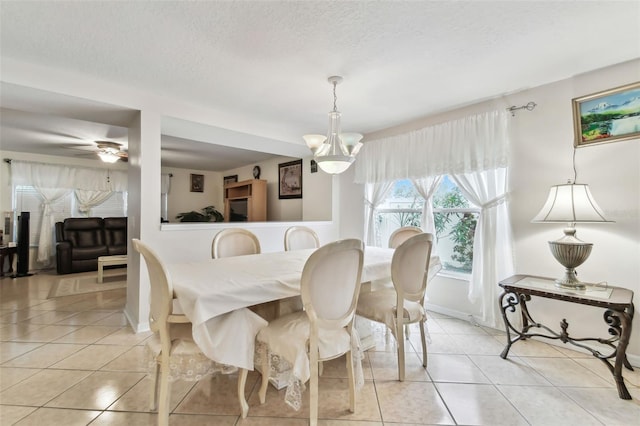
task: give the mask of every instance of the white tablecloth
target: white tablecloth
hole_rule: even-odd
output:
[[[207,356],[217,362],[253,370],[254,344],[256,333],[268,323],[246,307],[300,294],[300,279],[305,262],[314,249],[232,257],[167,265],[173,281],[174,291],[184,314],[192,321],[194,340]],[[363,267],[362,282],[389,278],[393,250],[366,246]]]

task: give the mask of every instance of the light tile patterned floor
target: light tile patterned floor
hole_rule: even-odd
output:
[[[504,332],[475,326],[467,322],[432,313],[429,320],[430,337],[428,369],[421,367],[418,330],[412,331],[406,359],[407,380],[402,383],[396,380],[397,368],[394,343],[381,326],[375,329],[376,346],[364,355],[365,385],[358,395],[356,413],[348,413],[345,362],[341,359],[327,363],[320,385],[320,424],[326,426],[423,425],[637,425],[640,418],[640,369],[623,373],[634,400],[620,400],[610,373],[602,362],[582,353],[536,341],[517,342],[507,361],[498,357],[505,340]],[[43,272],[30,277],[0,279],[0,425],[154,425],[157,415],[148,412],[149,381],[145,376],[143,347],[150,333],[133,334],[122,312],[125,302],[125,289],[51,299],[46,298],[56,278],[55,274]],[[258,399],[259,375],[251,373],[245,390],[250,405],[249,418],[240,420],[236,395],[236,375],[211,377],[197,383],[176,382],[171,391],[171,425],[261,425],[294,426],[307,425],[308,403],[297,413],[284,405],[283,394],[270,386],[266,405],[260,405]]]

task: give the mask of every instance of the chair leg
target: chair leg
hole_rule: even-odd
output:
[[[426,322],[424,320],[420,322],[421,341],[422,345],[423,361],[423,367],[427,367],[428,354],[427,351],[425,331]]]
[[[350,398],[349,400],[350,404],[350,409],[349,407],[350,412],[354,413],[356,408],[355,387],[355,377],[353,365],[353,355],[351,351],[346,353],[346,358],[349,386],[349,392]]]
[[[248,371],[247,369],[241,368],[238,374],[238,396],[241,408],[241,415],[243,419],[247,417],[249,407],[245,397],[245,388]]]
[[[155,365],[155,370],[151,378],[152,382],[150,388],[150,411],[156,411],[158,407],[158,389],[160,370],[160,365],[157,361]]]
[[[310,426],[317,426],[318,412],[318,358],[317,347],[315,351],[312,348],[310,355],[310,387],[309,391],[310,399]]]
[[[410,332],[410,328],[409,324],[406,324],[405,327],[404,332],[405,330],[405,337],[408,341],[409,340]]]
[[[170,368],[169,361],[169,356],[165,356],[161,355],[162,359],[160,369],[160,392],[159,397],[158,420],[158,426],[168,426],[169,420],[168,422],[170,408],[169,391],[170,386],[169,381]]]
[[[261,404],[264,404],[266,400],[266,394],[268,386],[269,381],[270,367],[270,356],[269,349],[267,348],[263,357],[261,366],[262,372],[261,386],[259,390],[259,399]]]
[[[399,375],[399,381],[404,381],[405,377],[405,358],[404,337],[403,333],[404,329],[404,324],[400,323],[396,325],[397,331],[396,330],[397,345],[398,363]]]

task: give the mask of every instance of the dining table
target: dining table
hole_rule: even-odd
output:
[[[205,355],[216,362],[249,370],[254,370],[255,338],[259,330],[268,323],[248,307],[300,295],[300,282],[305,263],[315,249],[297,250],[265,253],[178,263],[167,263],[167,269],[171,277],[175,297],[181,310],[191,322],[194,341]],[[393,249],[366,246],[364,252],[362,282],[390,279]]]

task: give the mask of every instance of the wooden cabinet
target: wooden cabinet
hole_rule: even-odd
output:
[[[267,221],[267,180],[254,179],[228,184],[224,186],[224,217],[226,222],[259,221]]]

